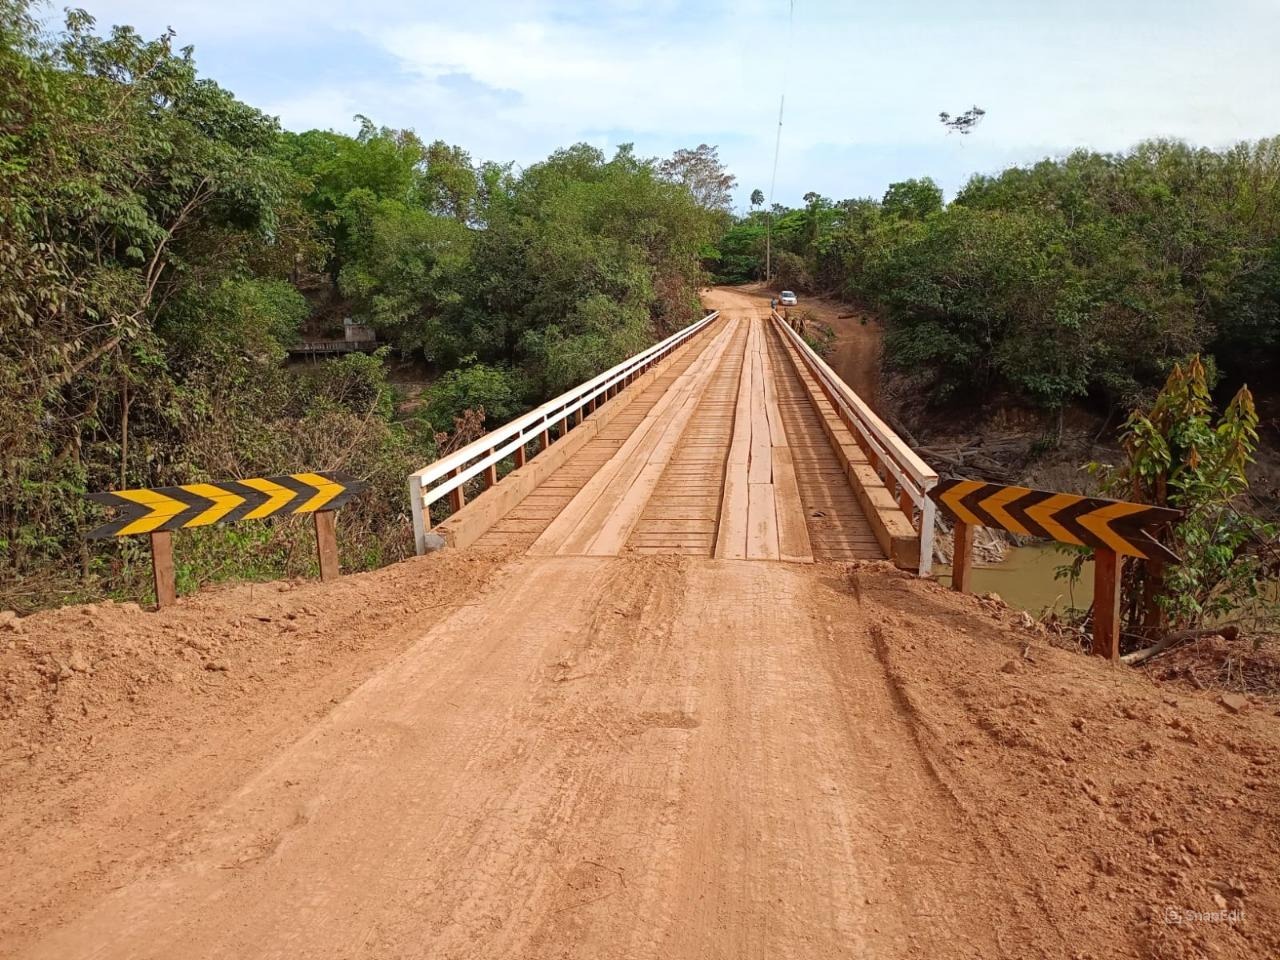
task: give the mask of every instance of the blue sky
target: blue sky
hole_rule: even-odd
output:
[[[424,0],[420,2],[309,0],[78,0],[104,27],[126,22],[151,35],[172,25],[180,43],[194,45],[201,71],[294,130],[322,127],[354,133],[353,114],[462,145],[477,159],[536,161],[557,147],[584,140],[606,149],[632,141],[641,155],[664,156],[679,147],[712,142],[740,181],[739,203],[756,187],[769,191],[780,94],[785,90],[786,108],[775,200],[794,205],[808,189],[835,198],[882,194],[889,181],[930,174],[952,194],[969,176],[1086,147],[1115,151],[1152,136],[1178,137],[1213,147],[1280,133],[1280,0],[878,0],[874,3],[795,0],[791,27],[788,0],[602,0],[574,3],[545,0]],[[972,136],[948,135],[936,119],[939,110],[957,114],[975,103],[989,112]]]

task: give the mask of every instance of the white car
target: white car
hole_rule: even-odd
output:
[[[779,300],[780,305],[785,306],[796,306],[798,303],[798,299],[795,293],[791,291],[782,291]]]

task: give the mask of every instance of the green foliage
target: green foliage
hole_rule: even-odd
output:
[[[454,218],[441,216],[397,200],[379,199],[370,191],[358,188],[346,196],[339,214],[353,249],[339,270],[339,289],[352,301],[358,315],[403,350],[422,350],[429,359],[451,358],[464,349],[440,318],[445,311],[458,309],[460,302],[459,284],[469,263],[472,234],[468,227]]]
[[[331,210],[340,241],[334,259],[339,287],[357,315],[406,352],[420,351],[430,360],[448,369],[470,355],[486,364],[512,364],[535,371],[533,390],[540,395],[564,389],[640,348],[653,333],[685,323],[696,307],[696,290],[702,281],[701,254],[717,228],[719,215],[700,204],[691,189],[623,146],[611,160],[586,144],[568,148],[514,176],[502,167],[471,168],[466,153],[436,142],[410,174],[409,201],[362,186],[350,189]]]
[[[662,166],[623,147],[611,159],[585,144],[563,150],[515,175],[509,165],[475,164],[462,148],[363,121],[356,137],[330,132],[282,133],[271,119],[197,74],[191,49],[175,50],[171,33],[149,40],[122,26],[100,37],[91,16],[72,10],[59,34],[42,33],[25,0],[0,0],[0,396],[7,412],[0,434],[0,605],[31,607],[55,598],[138,590],[144,570],[139,543],[85,544],[81,535],[100,518],[83,497],[89,491],[298,471],[346,468],[369,486],[343,514],[345,565],[385,563],[410,549],[403,478],[435,454],[435,433],[483,407],[491,426],[635,352],[694,315],[704,253],[725,220],[719,208],[731,181],[710,147],[683,153]],[[314,560],[307,533],[294,524],[181,533],[182,579],[303,572]],[[419,355],[441,373],[421,417],[402,412],[386,374],[387,351],[301,367],[284,365],[285,350],[307,326],[319,334],[347,315],[368,323],[403,354]]]
[[[711,249],[708,262],[717,283],[733,284],[744,283],[761,278],[763,269],[766,227],[759,215],[733,225],[722,236],[717,247]]]
[[[1120,155],[1079,151],[1065,158],[973,178],[948,207],[937,185],[927,178],[892,183],[880,202],[863,199],[833,203],[809,193],[802,208],[774,211],[773,248],[777,283],[793,288],[832,291],[880,310],[887,320],[886,362],[917,378],[923,395],[935,401],[979,401],[1000,390],[1053,411],[1081,398],[1123,408],[1150,398],[1178,358],[1211,351],[1222,368],[1234,377],[1275,377],[1280,339],[1280,137],[1216,152],[1169,141],[1151,141]],[[764,246],[753,241],[763,215],[754,212],[727,230],[711,263],[726,280],[762,276]]]
[[[310,310],[307,302],[292,285],[281,279],[250,278],[227,278],[208,290],[203,287],[178,295],[159,319],[158,327],[172,347],[188,357],[230,359],[245,354],[267,361],[278,362],[284,359],[286,346],[294,342]]]
[[[496,428],[522,412],[524,406],[522,377],[513,370],[477,363],[448,371],[431,388],[424,415],[434,432],[446,432],[452,428],[456,419],[469,409],[484,413],[486,430]]]
[[[1197,356],[1184,366],[1177,363],[1148,411],[1134,411],[1124,429],[1125,461],[1115,470],[1091,463],[1109,493],[1124,498],[1183,510],[1184,516],[1162,539],[1183,561],[1174,566],[1130,564],[1127,573],[1128,623],[1154,633],[1168,621],[1173,627],[1193,627],[1246,613],[1259,615],[1268,601],[1274,607],[1274,598],[1264,598],[1259,591],[1276,564],[1275,547],[1280,529],[1241,509],[1248,490],[1246,472],[1258,443],[1258,419],[1249,389],[1241,387],[1216,423],[1206,369]],[[1153,601],[1144,606],[1140,601],[1144,596]],[[1268,618],[1276,620],[1274,608]]]
[[[941,212],[943,208],[943,191],[931,178],[917,178],[891,184],[882,199],[882,209],[886,214],[906,219],[923,220],[932,214]]]
[[[696,293],[704,278],[700,254],[716,230],[717,217],[697,203],[689,190],[660,176],[653,161],[640,160],[626,144],[609,160],[596,149],[580,143],[525,169],[519,177],[494,178],[482,215],[487,228],[476,237],[456,308],[444,311],[442,320],[460,345],[456,353],[473,352],[484,362],[512,362],[532,372],[534,394],[547,397],[601,371],[644,345],[652,335],[682,326],[696,310]]]

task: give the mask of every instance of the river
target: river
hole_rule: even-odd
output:
[[[1038,617],[1046,608],[1055,608],[1061,613],[1068,608],[1087,609],[1092,602],[1093,586],[1092,560],[1086,560],[1080,579],[1073,586],[1067,579],[1055,579],[1055,570],[1071,562],[1071,555],[1063,552],[1053,543],[1036,543],[1024,546],[1008,546],[1005,561],[995,564],[975,563],[972,575],[972,591],[977,594],[996,593],[1012,607],[1024,610]],[[935,565],[939,582],[950,585],[951,569],[949,565]]]

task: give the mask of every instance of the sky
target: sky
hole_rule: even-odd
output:
[[[582,140],[606,150],[631,141],[642,156],[667,156],[679,148],[713,143],[739,182],[739,205],[758,187],[780,204],[797,205],[811,189],[834,199],[882,195],[889,182],[930,175],[951,195],[970,177],[1086,147],[1112,152],[1152,137],[1174,137],[1215,148],[1280,132],[1280,0],[845,0],[596,0],[574,3],[561,0],[361,0],[73,0],[97,18],[100,29],[127,22],[149,36],[172,26],[179,45],[192,44],[200,71],[294,131],[317,127],[355,133],[357,112],[381,125],[414,128],[422,138],[460,144],[476,159],[533,163],[558,148]],[[937,113],[957,114],[977,104],[988,114],[968,137],[946,132]],[[775,185],[773,176],[780,98],[786,96]]]

